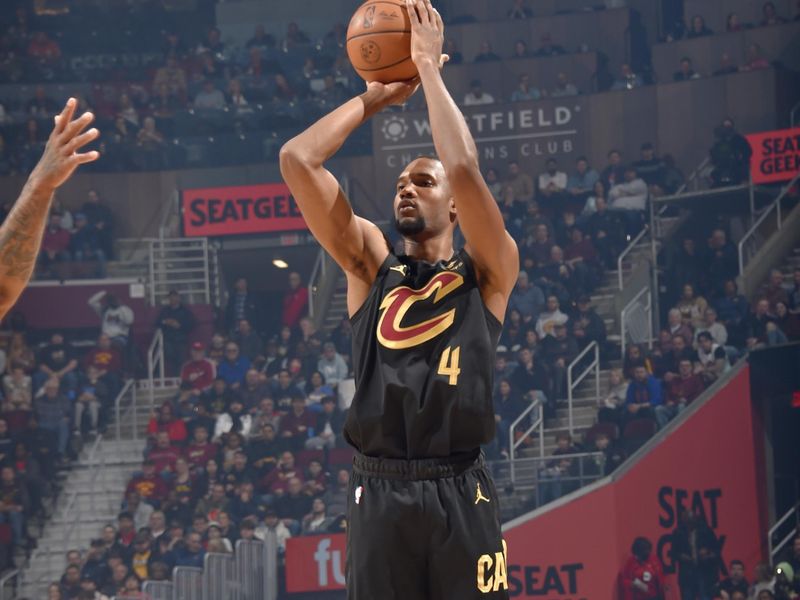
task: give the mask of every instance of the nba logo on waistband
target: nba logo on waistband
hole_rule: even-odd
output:
[[[355,490],[355,503],[359,505],[361,498],[363,491],[363,486],[358,486]]]

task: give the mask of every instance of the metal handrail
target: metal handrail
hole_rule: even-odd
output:
[[[309,279],[308,288],[309,292],[308,294],[309,316],[313,319],[315,316],[316,302],[315,297],[315,293],[318,287],[317,282],[318,278],[324,278],[326,270],[326,251],[322,248],[320,248],[311,274]]]
[[[511,425],[509,429],[509,450],[510,470],[512,485],[516,479],[514,460],[517,446],[538,427],[539,444],[540,450],[540,457],[544,457],[544,419],[542,403],[538,398],[535,397],[531,403],[519,416]],[[537,416],[533,421],[532,425],[526,430],[519,440],[514,440],[514,435],[517,427],[521,421],[537,408],[539,408]]]
[[[645,285],[622,310],[620,319],[621,323],[621,345],[622,355],[624,359],[626,348],[626,317],[632,307],[636,305],[642,297],[646,295],[647,299],[645,310],[648,316],[648,346],[652,349],[653,339],[652,304],[652,293],[649,285]]]
[[[0,579],[0,600],[6,600],[5,591],[6,586],[10,580],[16,577],[20,574],[20,569],[13,569],[3,575]]]
[[[600,369],[599,346],[596,342],[592,342],[571,362],[567,369],[568,412],[569,432],[571,436],[574,434],[574,415],[573,407],[574,391],[594,368],[595,372],[595,379],[596,397],[600,397]],[[594,351],[594,357],[592,361],[579,376],[573,378],[573,371],[590,351]]]
[[[98,479],[102,474],[103,483],[100,489],[105,489],[105,483],[106,477],[105,473],[106,465],[106,456],[105,452],[99,452],[99,461],[97,455],[103,441],[103,435],[99,434],[87,456],[87,463],[92,472],[89,483],[90,495],[90,509],[92,514],[96,514],[95,499],[97,495],[96,484]]]
[[[618,275],[618,284],[620,292],[624,290],[623,261],[647,234],[649,230],[649,226],[645,225],[641,232],[636,236],[619,256],[617,261]]]
[[[685,192],[689,189],[691,183],[697,181],[701,173],[709,164],[711,160],[711,156],[706,156],[685,181],[677,190],[674,195],[679,195]],[[697,191],[697,187],[695,184],[694,191]]]
[[[781,208],[781,203],[788,193],[800,179],[800,173],[798,173],[781,191],[774,202],[764,210],[760,217],[756,220],[752,226],[744,235],[739,242],[738,247],[739,271],[740,276],[744,274],[745,264],[745,257],[744,253],[746,244],[749,239],[754,236],[760,226],[775,209],[776,213],[777,230],[781,231],[783,219]]]
[[[160,387],[164,387],[165,378],[164,340],[163,332],[160,328],[157,329],[151,342],[148,348],[147,357],[149,392],[152,407],[155,399],[154,390],[157,381]],[[158,369],[158,380],[156,378],[156,369]]]
[[[784,514],[768,531],[768,542],[769,556],[773,565],[775,561],[773,560],[776,556],[790,540],[794,538],[798,531],[797,527],[793,528],[790,533],[781,540],[777,545],[773,545],[772,539],[779,528],[790,518],[797,515],[798,508],[800,508],[800,505],[795,505]]]
[[[116,440],[121,441],[121,426],[123,419],[123,415],[121,412],[121,405],[123,398],[125,398],[130,390],[133,390],[135,396],[135,380],[129,379],[125,384],[117,396],[114,403],[115,411],[115,418]],[[135,415],[136,412],[135,407],[135,401],[131,401],[131,406]],[[135,432],[134,430],[134,439],[136,439]]]

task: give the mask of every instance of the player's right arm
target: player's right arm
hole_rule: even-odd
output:
[[[372,116],[387,106],[405,102],[417,89],[417,82],[399,82],[385,85],[372,82],[365,93],[348,101],[284,145],[280,153],[281,172],[313,235],[346,273],[348,281],[348,307],[351,315],[363,304],[380,266],[388,254],[388,249],[382,233],[376,225],[356,215],[333,174],[324,167],[325,162],[335,155],[353,131]]]

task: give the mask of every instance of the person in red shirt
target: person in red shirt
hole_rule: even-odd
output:
[[[180,376],[183,383],[190,383],[194,396],[199,396],[202,392],[211,387],[216,377],[216,368],[213,362],[205,357],[205,347],[203,343],[199,342],[194,342],[191,347],[191,360],[187,361],[182,367]]]
[[[289,284],[290,288],[284,296],[283,303],[282,324],[291,328],[296,327],[303,316],[305,316],[308,303],[308,289],[301,285],[301,278],[300,274],[296,272],[289,273]]]
[[[98,369],[101,377],[111,374],[120,377],[123,368],[121,355],[118,349],[113,346],[110,337],[105,334],[101,334],[98,339],[97,344],[93,349],[88,352],[84,359],[84,367],[88,369],[88,367],[93,366]]]
[[[194,428],[192,442],[185,449],[184,456],[192,470],[203,470],[208,461],[217,457],[219,453],[219,448],[217,444],[209,441],[209,434],[208,430],[205,426],[199,425]]]
[[[294,455],[288,451],[282,452],[282,454],[275,468],[262,478],[258,488],[260,492],[266,495],[277,497],[284,495],[288,488],[288,481],[293,478],[298,478],[302,479],[302,471],[296,467]]]
[[[174,444],[183,444],[186,440],[188,436],[184,420],[174,417],[172,405],[168,402],[164,402],[160,408],[158,415],[153,415],[149,422],[147,430],[148,435],[152,440],[159,432],[166,432],[170,441]]]
[[[646,538],[640,537],[635,539],[631,549],[632,555],[628,559],[618,577],[619,587],[620,600],[664,600],[665,596],[664,577],[662,568],[657,558],[652,555],[652,543]]]
[[[55,41],[50,39],[46,33],[40,31],[35,34],[28,46],[27,51],[28,56],[45,63],[51,63],[57,61],[61,56],[61,50],[59,46]]]
[[[62,216],[58,213],[52,213],[47,227],[44,233],[39,260],[44,276],[57,277],[61,274],[52,271],[54,266],[68,262],[70,257],[68,249],[69,248],[71,236],[69,232],[61,226],[61,222]]]
[[[156,472],[160,475],[164,473],[175,473],[175,462],[181,457],[181,451],[177,448],[171,445],[171,441],[168,432],[164,431],[160,431],[157,435],[156,440],[156,446],[148,453],[147,458],[154,463]]]
[[[281,419],[281,436],[287,443],[290,448],[296,451],[304,449],[305,442],[310,436],[311,431],[316,424],[316,417],[306,407],[306,402],[304,398],[296,395],[292,398],[291,405],[292,407],[288,414]]]
[[[156,468],[154,463],[150,460],[146,460],[143,464],[142,469],[142,474],[135,477],[129,482],[126,488],[126,495],[134,491],[138,493],[142,500],[148,503],[156,505],[167,497],[168,490],[167,486],[160,476],[156,475]]]
[[[669,374],[665,377],[666,385],[666,396],[663,404],[655,408],[656,419],[661,429],[682,410],[705,390],[705,382],[701,375],[694,373],[692,362],[688,359],[681,359],[678,364],[678,375]]]

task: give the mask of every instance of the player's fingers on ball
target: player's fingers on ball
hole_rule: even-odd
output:
[[[409,16],[412,26],[420,25],[420,17],[418,12],[416,0],[407,0],[406,3]]]
[[[436,18],[436,23],[438,27],[439,30],[443,32],[444,29],[443,20],[439,11],[435,8],[433,8],[434,13]]]
[[[435,9],[434,9],[430,0],[424,0],[425,9],[427,14],[428,22],[432,24],[436,24]]]

